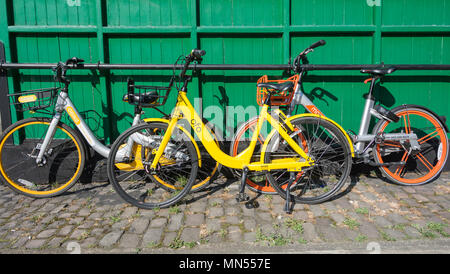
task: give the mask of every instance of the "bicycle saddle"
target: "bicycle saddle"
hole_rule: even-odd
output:
[[[380,75],[380,76],[384,75],[389,74],[395,71],[397,69],[394,67],[388,67],[390,68],[386,68],[368,69],[363,69],[362,68],[361,73],[367,73],[375,75]]]
[[[290,81],[286,81],[288,82],[280,83],[261,83],[257,84],[258,87],[263,88],[271,89],[275,90],[279,92],[284,92],[289,90],[293,88],[294,87],[294,83]]]

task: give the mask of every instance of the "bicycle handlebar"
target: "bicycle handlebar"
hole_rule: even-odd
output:
[[[320,40],[312,44],[309,48],[309,49],[313,49],[317,47],[325,45],[327,43],[323,40]]]
[[[182,80],[185,76],[185,74],[191,62],[194,61],[201,62],[202,60],[201,56],[203,56],[207,53],[205,52],[207,51],[198,49],[193,49],[189,55],[185,56],[185,63],[182,71],[180,74],[180,78],[182,78]]]
[[[309,52],[314,51],[312,50],[318,47],[326,44],[325,40],[319,40],[308,47],[299,54],[294,60],[293,65],[292,63],[292,68],[295,72],[299,72],[299,68],[301,64],[308,64],[309,62],[306,56]]]
[[[57,80],[57,81],[65,84],[69,84],[71,82],[70,81],[66,79],[65,75],[66,75],[67,68],[71,65],[76,66],[84,62],[84,60],[80,58],[76,57],[72,57],[72,58],[67,59],[65,63],[61,62],[57,62],[59,63],[51,70],[55,71],[55,80]]]
[[[195,59],[199,60],[199,59],[201,60],[202,59],[201,56],[203,56],[207,53],[205,52],[207,51],[198,49],[193,49],[191,52],[191,57],[192,55]]]

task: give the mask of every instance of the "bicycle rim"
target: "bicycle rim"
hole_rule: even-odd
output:
[[[286,170],[282,170],[267,172],[267,177],[270,183],[279,194],[286,199],[286,188],[282,186],[287,184],[292,175],[294,179],[292,186],[290,187],[291,199],[297,202],[311,204],[324,202],[332,197],[342,187],[350,172],[352,161],[350,147],[345,137],[339,129],[331,123],[323,119],[312,117],[300,117],[291,121],[296,130],[302,133],[292,135],[292,137],[314,161],[314,165],[310,167],[305,167],[301,172],[297,172],[292,174]],[[274,159],[286,157],[299,157],[285,141],[273,138],[269,142],[268,151],[265,155],[264,163],[269,163]]]
[[[6,130],[0,143],[0,172],[4,181],[14,190],[22,194],[33,197],[50,197],[58,195],[68,190],[79,178],[83,169],[85,153],[79,137],[69,127],[59,124],[56,128],[55,134],[44,155],[44,163],[39,166],[36,162],[36,158],[50,123],[49,119],[32,118],[20,121]]]
[[[407,108],[396,111],[396,115],[401,119],[396,123],[385,121],[380,122],[376,128],[376,132],[393,133],[416,133],[420,147],[420,151],[408,151],[408,143],[401,143],[397,141],[385,141],[375,146],[374,153],[374,158],[377,163],[382,164],[392,162],[407,162],[403,165],[383,166],[379,169],[393,182],[406,185],[418,185],[426,183],[437,177],[442,170],[448,157],[448,139],[444,128],[436,117],[423,109],[415,108]]]
[[[175,147],[177,152],[173,154],[167,152],[167,148],[160,160],[155,175],[150,167],[155,152],[166,131],[167,124],[163,123],[152,123],[131,128],[123,133],[113,144],[108,160],[108,176],[115,189],[124,200],[138,207],[147,209],[168,207],[181,200],[190,190],[196,178],[198,167],[198,160],[195,148],[188,136],[182,130],[177,130],[173,133],[168,146]],[[133,134],[137,134],[139,143],[134,143],[132,148],[130,157],[126,159],[121,158],[120,154],[127,145],[128,140]],[[168,191],[163,185],[176,188],[174,190]],[[145,140],[155,140],[154,144]]]

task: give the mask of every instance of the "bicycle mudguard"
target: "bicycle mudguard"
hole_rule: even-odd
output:
[[[190,139],[194,145],[196,150],[199,161],[199,167],[201,167],[201,157],[200,150],[197,144],[197,143],[193,137],[186,129],[179,125],[176,126],[183,131]],[[156,122],[169,123],[169,120],[161,118],[145,118],[147,119],[142,119],[146,122]]]
[[[310,113],[303,113],[305,114],[300,114],[292,116],[287,118],[287,121],[290,121],[296,118],[303,117],[315,117],[326,120],[337,126],[339,130],[343,133],[346,138],[347,139],[350,146],[352,158],[355,157],[354,148],[353,144],[351,139],[347,133],[339,124],[332,120],[324,116],[319,115]],[[266,150],[270,139],[276,132],[276,130],[272,130],[269,134],[265,141],[261,150],[261,155],[260,159],[264,159]]]

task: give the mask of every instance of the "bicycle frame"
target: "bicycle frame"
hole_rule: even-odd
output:
[[[85,139],[92,148],[101,155],[106,158],[109,154],[109,148],[102,144],[98,140],[93,133],[89,128],[68,96],[68,93],[63,90],[59,94],[55,106],[55,115],[54,115],[47,131],[45,137],[38,155],[35,161],[39,164],[42,160],[47,147],[51,141],[55,132],[57,124],[60,122],[62,116],[62,112],[66,111]],[[139,117],[135,117],[135,120],[141,118]]]
[[[263,106],[256,129],[251,138],[250,146],[237,156],[233,157],[223,152],[216,143],[187,97],[185,91],[179,91],[176,105],[171,117],[167,130],[161,142],[160,146],[157,150],[152,152],[155,156],[151,164],[151,168],[155,170],[175,127],[180,119],[188,120],[195,133],[200,139],[208,153],[218,162],[227,167],[238,169],[248,168],[250,170],[259,171],[281,169],[287,169],[290,171],[300,171],[303,167],[313,165],[314,162],[303,150],[289,135],[285,129],[285,125],[291,131],[295,130],[292,125],[285,117],[287,117],[278,109],[279,118],[283,121],[283,124],[279,122],[268,113],[268,105]],[[265,164],[262,159],[258,162],[251,162],[251,157],[254,151],[259,133],[263,124],[266,120],[271,124],[274,129],[305,161],[298,161],[298,158],[290,158],[275,160],[271,163]]]

